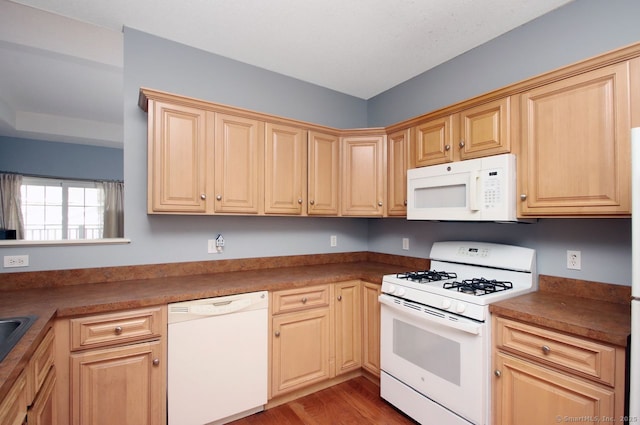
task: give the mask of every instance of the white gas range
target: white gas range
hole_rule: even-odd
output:
[[[491,357],[489,305],[494,302],[536,290],[537,282],[534,249],[489,243],[448,241],[434,243],[431,252],[431,270],[383,276],[381,306],[381,396],[421,423],[470,424],[490,425],[490,361]]]

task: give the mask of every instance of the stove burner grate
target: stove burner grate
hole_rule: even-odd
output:
[[[453,279],[457,278],[456,273],[452,273],[448,272],[431,270],[427,270],[423,271],[415,271],[403,273],[398,273],[396,276],[397,278],[404,279],[420,283],[432,282],[436,281]]]
[[[466,279],[461,282],[456,281],[449,283],[444,283],[442,288],[453,290],[478,296],[489,294],[510,289],[513,287],[512,282],[504,281],[491,280],[483,278],[475,278],[473,279]]]

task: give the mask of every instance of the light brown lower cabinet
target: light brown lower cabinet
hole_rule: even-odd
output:
[[[562,423],[619,423],[624,413],[624,349],[512,320],[494,316],[493,323],[495,345],[493,361],[493,424],[498,425],[532,425]]]
[[[108,425],[113,424],[131,424],[150,425],[163,423],[164,419],[161,417],[165,394],[158,391],[162,386],[162,376],[157,370],[160,365],[155,365],[156,359],[162,358],[160,341],[153,341],[112,348],[93,350],[71,355],[71,388],[73,389],[71,398],[72,424]]]
[[[22,425],[25,421],[27,410],[26,382],[25,373],[22,373],[11,388],[5,398],[0,403],[0,424],[5,425]]]
[[[381,293],[381,287],[380,285],[362,281],[362,367],[367,371],[378,377],[380,376],[380,305],[378,298]]]
[[[379,377],[379,307],[377,297],[381,286],[357,280],[272,292],[271,298],[271,377],[270,398],[274,398],[351,373],[357,373],[362,367]]]
[[[58,398],[58,423],[74,425],[162,425],[166,423],[166,336],[167,322],[166,306],[160,306],[56,320],[56,363],[59,372],[56,394]]]
[[[274,292],[270,298],[272,317],[271,329],[272,333],[271,344],[271,397],[275,397],[330,378],[331,331],[330,284],[318,286],[279,291]]]

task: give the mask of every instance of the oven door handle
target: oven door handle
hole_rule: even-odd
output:
[[[473,335],[480,335],[481,333],[482,324],[468,323],[451,321],[444,319],[437,319],[430,315],[410,309],[399,309],[394,299],[388,295],[382,294],[379,297],[379,302],[388,306],[394,310],[402,312],[420,320],[431,322],[446,327],[457,329]]]

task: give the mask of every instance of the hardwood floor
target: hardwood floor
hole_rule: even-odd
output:
[[[394,408],[379,396],[379,387],[364,377],[358,377],[348,381],[245,418],[229,423],[233,425],[297,425],[301,424],[310,425],[354,425],[367,424],[390,425],[413,425],[417,423]]]

